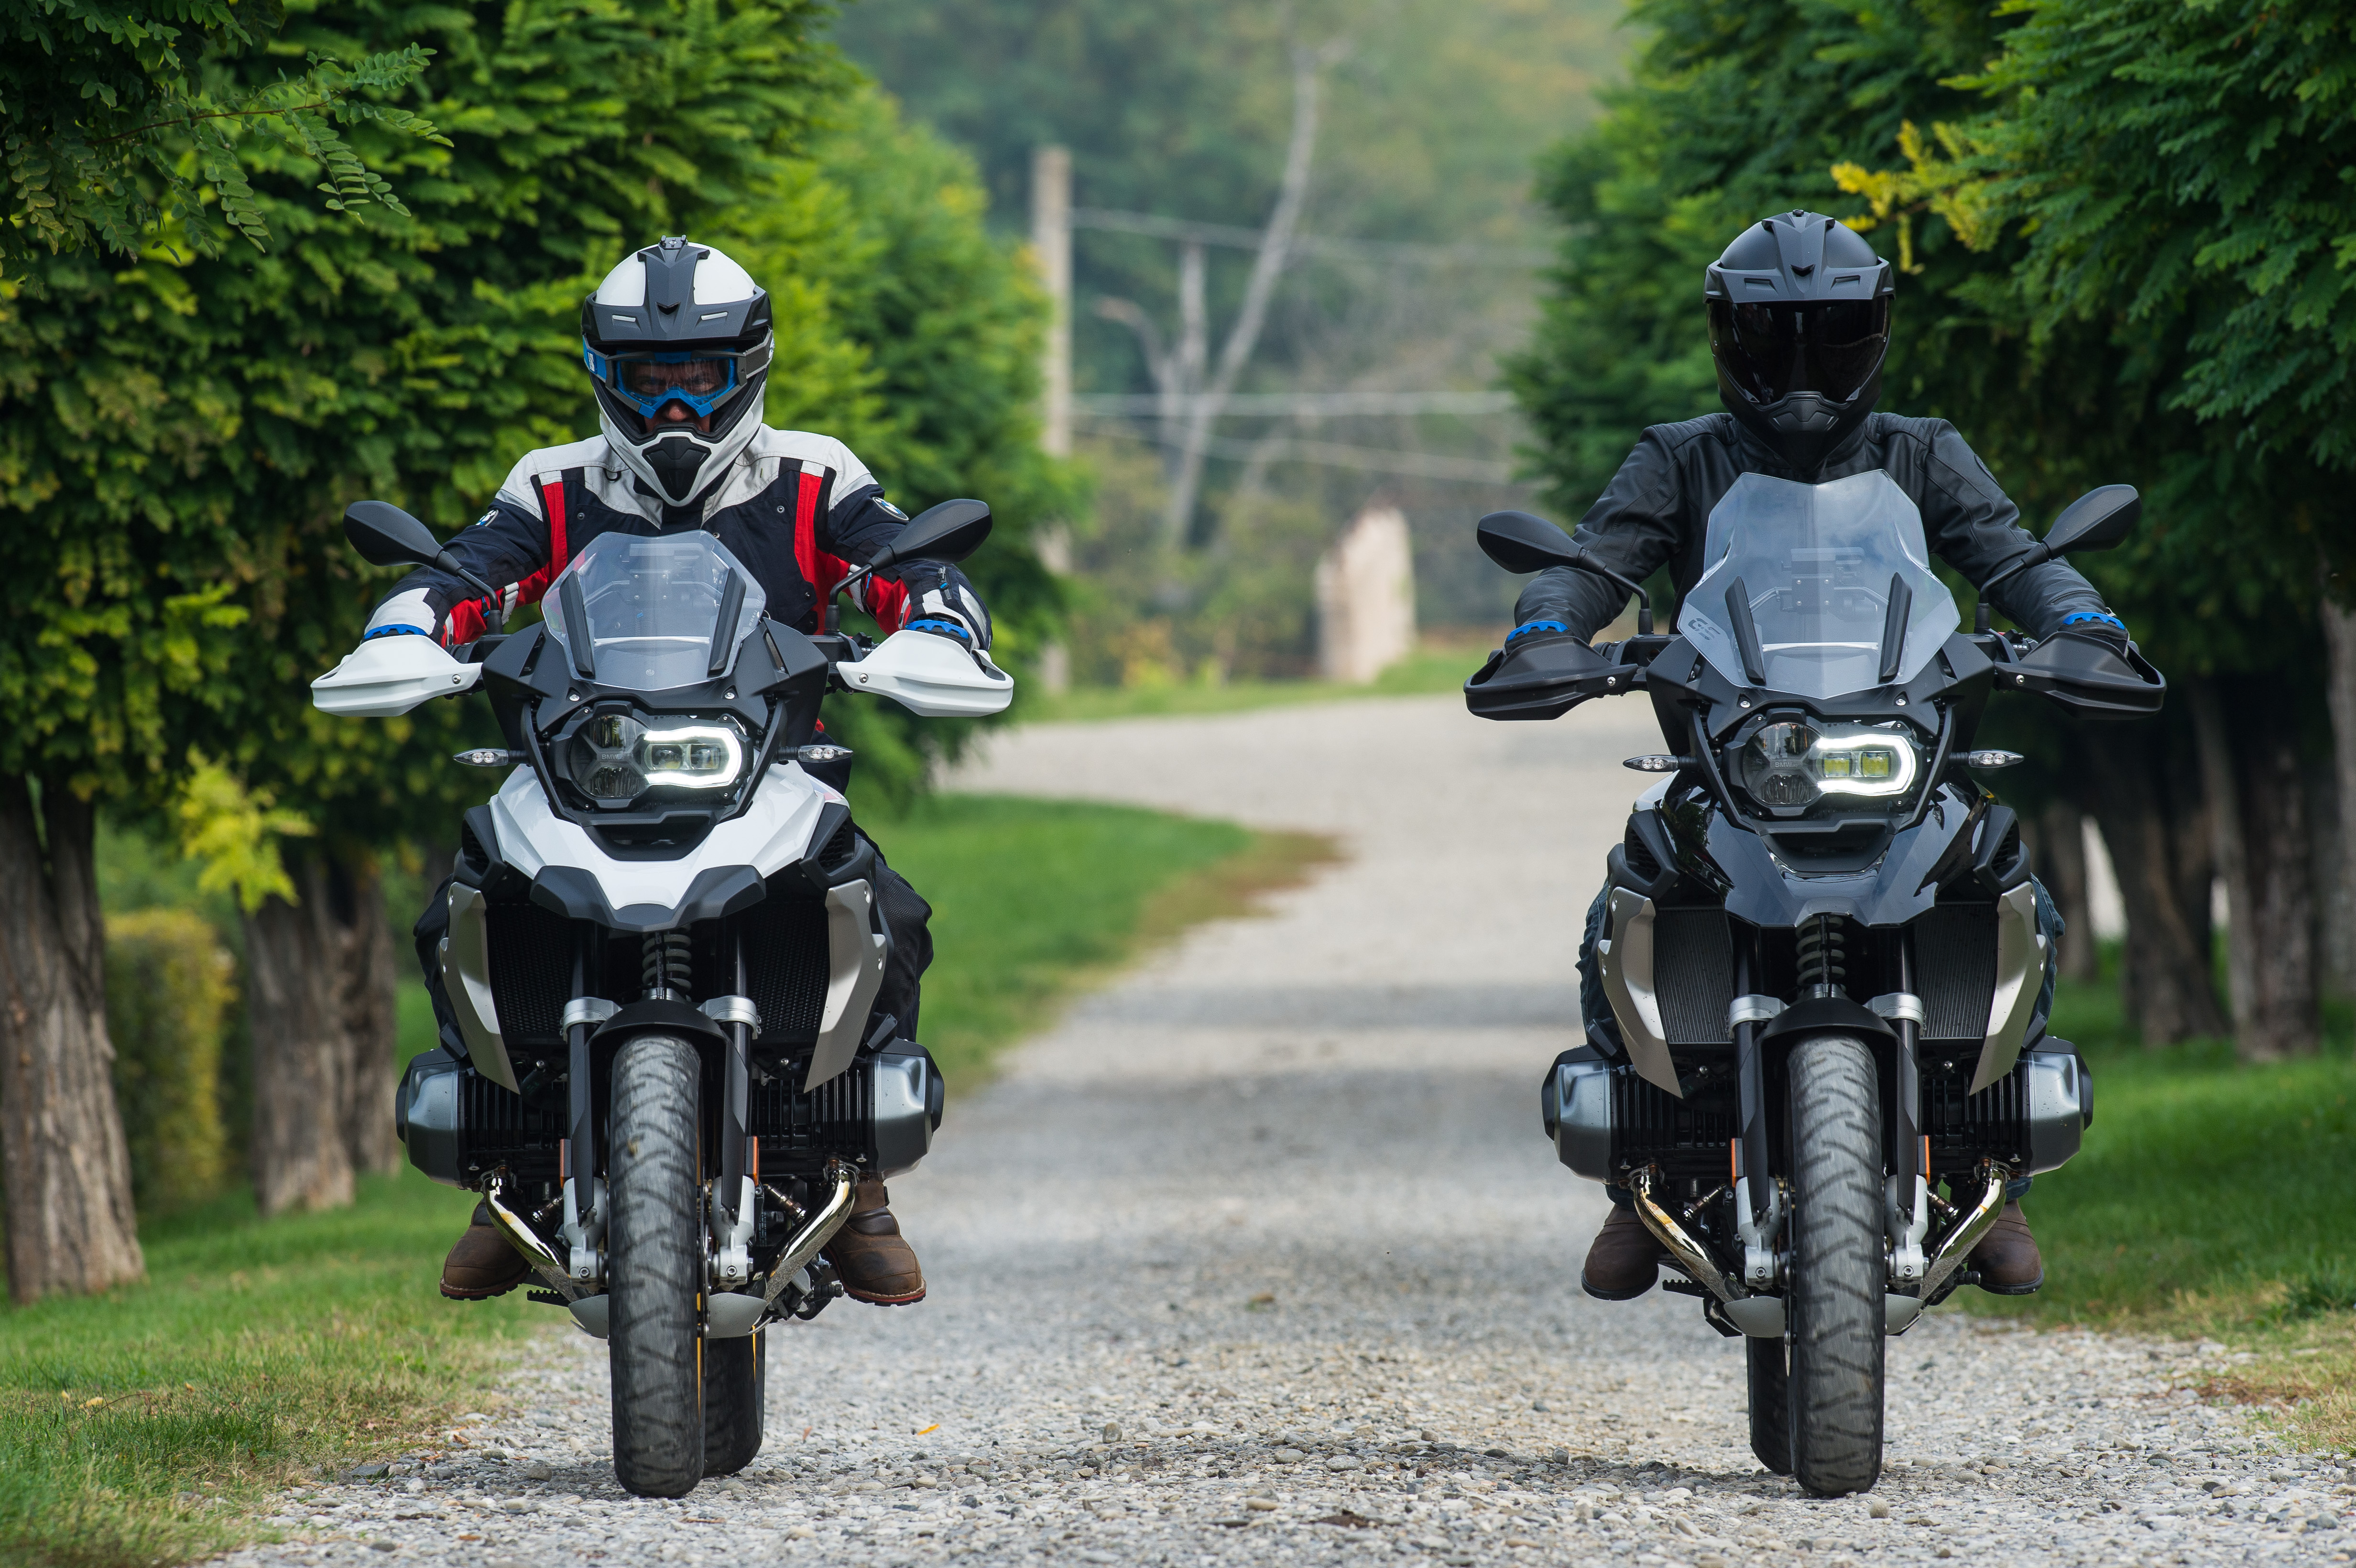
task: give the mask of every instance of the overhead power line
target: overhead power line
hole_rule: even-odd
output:
[[[1187,417],[1207,406],[1215,412],[1240,416],[1319,416],[1445,414],[1480,415],[1511,411],[1515,405],[1510,393],[1492,391],[1348,391],[1343,392],[1235,393],[1216,401],[1203,395],[1183,395],[1166,401],[1158,394],[1097,394],[1074,396],[1071,404],[1076,412],[1099,416],[1122,415]]]
[[[1296,233],[1287,246],[1290,253],[1428,265],[1467,265],[1519,268],[1544,266],[1555,259],[1544,249],[1472,244],[1448,245],[1365,240]],[[1264,236],[1259,230],[1235,226],[1205,223],[1112,209],[1074,208],[1069,210],[1068,226],[1257,251],[1262,248]]]
[[[1511,464],[1502,461],[1452,456],[1337,443],[1281,438],[1270,442],[1214,437],[1204,446],[1207,454],[1246,462],[1258,457],[1446,481],[1504,486],[1518,485]],[[1108,437],[1152,444],[1177,444],[1148,432],[1114,425],[1098,432]]]

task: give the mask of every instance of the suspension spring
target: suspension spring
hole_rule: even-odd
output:
[[[691,937],[685,931],[648,933],[642,942],[642,983],[648,998],[692,1001],[692,953]]]
[[[1810,997],[1834,997],[1845,995],[1847,921],[1843,916],[1822,913],[1800,928],[1797,936],[1797,976],[1803,994]]]

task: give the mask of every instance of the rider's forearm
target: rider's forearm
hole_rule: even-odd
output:
[[[446,542],[447,552],[465,569],[502,593],[505,610],[538,596],[534,592],[512,592],[546,568],[550,546],[545,523],[522,512],[501,497],[477,525],[462,530]],[[446,643],[466,642],[485,630],[481,595],[461,579],[438,568],[425,567],[407,575],[376,607],[367,627],[367,636],[391,635],[404,629],[436,636]]]
[[[2107,614],[2107,608],[2098,592],[2072,566],[2063,560],[2053,560],[2026,569],[1997,585],[1989,601],[1998,612],[2033,637],[2041,639],[2061,629],[2066,618],[2075,614]]]

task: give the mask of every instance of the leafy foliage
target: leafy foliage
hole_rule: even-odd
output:
[[[19,264],[38,254],[91,249],[133,256],[159,233],[182,238],[201,253],[218,253],[230,232],[264,248],[271,240],[267,216],[248,180],[240,142],[251,136],[277,145],[317,166],[320,205],[337,213],[372,205],[408,216],[392,188],[339,133],[356,126],[441,142],[430,121],[378,100],[416,81],[430,53],[412,43],[358,57],[350,65],[316,52],[305,55],[301,74],[266,76],[251,69],[284,18],[277,0],[8,0],[0,6],[0,154],[5,154],[7,205],[0,223],[0,264]]]
[[[2356,468],[2356,20],[2336,7],[2286,7],[2261,0],[2032,0],[1980,82],[2007,106],[1977,140],[1982,200],[2028,231],[2028,251],[2017,272],[2019,296],[2043,325],[2066,316],[2112,316],[2147,326],[2190,315],[2190,358],[2169,400],[2206,420],[2225,421],[2258,449],[2298,451],[2324,468]]]

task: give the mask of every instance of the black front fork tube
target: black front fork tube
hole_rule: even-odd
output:
[[[1740,1165],[1745,1179],[1752,1224],[1763,1227],[1770,1222],[1774,1189],[1769,1147],[1769,1123],[1763,1067],[1759,1044],[1760,1020],[1735,1023],[1733,1032],[1738,1061]],[[1736,996],[1751,995],[1756,966],[1751,941],[1737,939],[1734,956]]]
[[[728,1038],[728,1051],[723,1072],[723,1098],[720,1133],[720,1208],[733,1214],[739,1227],[744,1227],[753,1215],[738,1211],[739,1203],[747,1203],[745,1181],[754,1158],[747,1134],[748,1120],[750,1024],[736,1019],[723,1025]],[[741,934],[733,939],[733,995],[746,996],[746,975]]]

